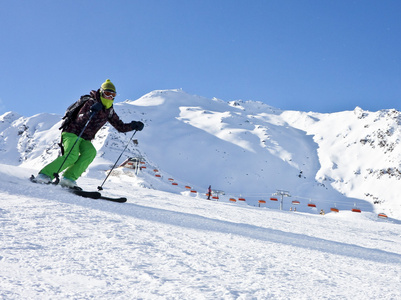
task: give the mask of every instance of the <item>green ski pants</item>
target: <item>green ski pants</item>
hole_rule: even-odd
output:
[[[63,170],[68,169],[64,172],[63,176],[74,181],[78,179],[91,163],[94,159],[96,155],[96,150],[90,141],[79,138],[78,140],[78,136],[72,133],[64,132],[62,134],[62,142],[64,149],[64,155],[60,156],[52,162],[44,167],[39,173],[45,174],[54,180],[54,174],[58,172],[62,172]],[[59,171],[61,165],[63,166]],[[73,146],[76,141],[75,147]],[[66,162],[64,161],[67,156]]]

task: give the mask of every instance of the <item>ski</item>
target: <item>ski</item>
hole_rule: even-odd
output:
[[[118,198],[104,196],[99,192],[83,191],[85,190],[79,189],[69,189],[69,191],[77,195],[82,197],[94,199],[98,199],[110,201],[114,202],[123,203],[127,201],[127,198],[123,197],[116,197]]]
[[[104,196],[99,192],[97,192],[85,191],[79,188],[73,189],[75,188],[70,188],[72,189],[68,189],[68,190],[76,195],[87,198],[105,200],[114,202],[123,203],[127,201],[127,198],[123,197],[116,197],[118,198]]]
[[[86,198],[95,199],[95,200],[99,199],[109,201],[120,203],[123,203],[127,201],[127,198],[123,197],[119,197],[113,198],[115,197],[110,197],[102,196],[100,192],[96,192],[82,190],[79,186],[74,188],[66,188],[65,190],[76,195]],[[31,182],[39,184],[36,180],[34,175],[31,175],[30,180]]]
[[[120,197],[114,198],[112,197],[108,197],[101,195],[99,199],[104,200],[120,203],[123,203],[127,201],[127,198],[125,197]]]
[[[99,192],[95,192],[85,191],[79,188],[67,188],[66,190],[76,195],[86,198],[96,199],[100,199],[101,198],[101,194]]]

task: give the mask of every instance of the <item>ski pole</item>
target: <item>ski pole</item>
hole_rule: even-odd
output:
[[[135,130],[129,141],[126,145],[125,147],[116,161],[114,165],[111,170],[110,170],[108,174],[101,185],[97,187],[99,188],[97,189],[100,191],[104,189],[102,187],[108,178],[110,174],[111,174],[118,162],[124,152],[135,135],[137,131],[138,130]]]
[[[96,111],[93,111],[90,116],[88,120],[80,133],[74,143],[70,150],[66,156],[64,160],[60,166],[57,172],[53,174],[56,179],[54,183],[56,185],[58,184],[60,180],[59,178],[59,174],[62,169],[63,166],[70,154],[85,130],[91,120],[96,113]]]

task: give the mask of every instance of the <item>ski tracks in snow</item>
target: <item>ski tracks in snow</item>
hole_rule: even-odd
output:
[[[362,220],[359,234],[352,233],[358,223],[343,225],[350,228],[338,228],[338,220],[262,209],[241,207],[143,189],[132,190],[128,203],[122,204],[86,199],[68,194],[55,197],[59,191],[56,187],[35,189],[26,183],[18,194],[14,188],[18,181],[11,183],[2,183],[0,190],[0,219],[1,231],[0,264],[0,288],[2,297],[9,299],[179,299],[347,299],[351,294],[353,299],[396,298],[401,295],[398,289],[401,273],[401,254],[396,245],[400,240],[399,236],[386,234],[382,239],[379,234],[372,236],[376,229],[364,229],[368,223],[382,231],[394,232],[393,225]],[[376,238],[379,243],[375,244],[366,237]]]

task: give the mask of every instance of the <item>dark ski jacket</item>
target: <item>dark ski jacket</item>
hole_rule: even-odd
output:
[[[115,112],[113,106],[108,109],[106,109],[103,105],[103,109],[101,110],[92,117],[81,137],[86,140],[92,140],[105,123],[108,122],[119,132],[124,132],[133,131],[131,123],[123,123]],[[67,127],[63,129],[63,132],[75,133],[78,137],[88,120],[91,114],[90,110],[92,105],[97,102],[101,103],[99,90],[95,91],[93,89],[90,93],[90,99],[87,100],[80,110],[75,120],[73,120]]]

